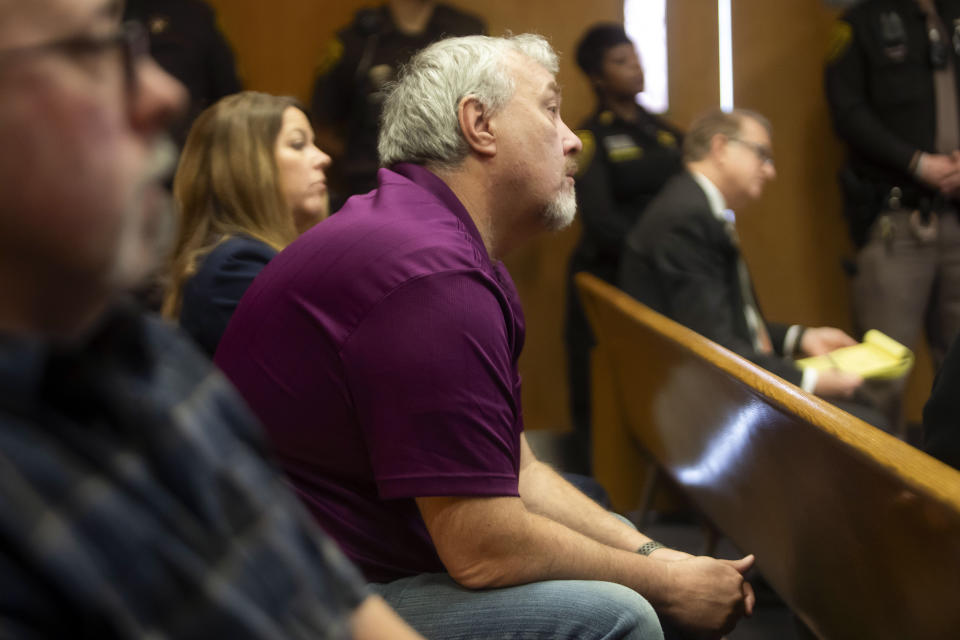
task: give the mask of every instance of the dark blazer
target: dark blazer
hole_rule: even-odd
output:
[[[931,395],[923,409],[923,448],[927,453],[960,470],[960,339],[955,339],[946,356],[935,380]]]
[[[238,235],[230,238],[215,247],[203,260],[196,274],[185,284],[179,321],[181,325],[204,351],[212,358],[222,335],[243,295],[258,274],[277,252],[267,244],[246,236]]]
[[[728,235],[722,222],[714,216],[706,195],[689,172],[685,171],[670,180],[645,211],[627,236],[620,274],[621,288],[646,305],[795,384],[801,384],[802,372],[787,359],[755,351],[743,310],[744,303],[737,272],[738,249]],[[788,326],[774,323],[766,323],[774,348],[780,354]]]

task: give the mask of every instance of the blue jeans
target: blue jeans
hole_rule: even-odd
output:
[[[615,640],[662,640],[664,636],[656,613],[644,598],[627,587],[609,582],[576,580],[555,580],[490,590],[470,590],[460,586],[445,573],[419,575],[382,584],[370,584],[371,588],[388,602],[408,624],[430,640],[466,640],[470,639],[511,640]]]

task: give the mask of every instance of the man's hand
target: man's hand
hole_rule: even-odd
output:
[[[755,596],[751,585],[743,579],[743,574],[751,568],[755,557],[749,555],[737,561],[720,560],[702,556],[665,564],[669,577],[669,599],[663,604],[662,612],[683,627],[699,636],[718,637],[731,631],[743,615],[751,615],[755,602]]]
[[[954,199],[960,198],[960,150],[956,150],[949,156],[958,170],[952,176],[948,176],[945,180],[941,181],[940,190],[945,194]]]
[[[921,157],[916,173],[918,178],[929,186],[946,193],[960,185],[960,164],[957,160],[956,154],[950,155],[924,153]]]
[[[847,399],[852,397],[856,389],[860,387],[863,382],[863,378],[857,374],[833,369],[819,370],[815,387],[813,391],[815,395],[827,398],[842,398]]]
[[[667,547],[662,547],[650,553],[648,557],[665,562],[672,562],[686,560],[693,558],[691,554]]]
[[[422,636],[410,627],[378,596],[368,596],[354,612],[350,621],[353,640],[423,640]]]
[[[833,327],[819,327],[815,328],[807,328],[802,334],[799,347],[801,352],[807,356],[819,356],[840,348],[857,344],[856,340],[841,330]]]

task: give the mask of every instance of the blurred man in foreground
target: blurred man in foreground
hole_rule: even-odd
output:
[[[225,380],[179,334],[117,302],[117,295],[153,268],[158,242],[170,221],[162,182],[172,168],[173,154],[161,131],[184,104],[184,90],[149,58],[143,31],[135,24],[120,25],[121,3],[102,0],[0,0],[0,192],[0,552],[0,637],[193,638],[416,638],[379,599],[373,597],[334,545],[313,526],[277,472],[266,463],[259,428]]]

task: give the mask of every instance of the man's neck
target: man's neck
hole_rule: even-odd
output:
[[[488,253],[492,258],[496,256],[496,246],[493,221],[491,196],[492,190],[481,180],[477,180],[471,171],[463,166],[454,169],[428,168],[447,185],[467,211],[478,230]],[[463,165],[469,164],[472,160],[468,158]]]
[[[709,159],[687,162],[687,169],[691,172],[695,172],[700,174],[709,180],[718,190],[723,197],[725,201],[726,206],[735,209],[737,205],[733,202],[725,181],[721,172]]]
[[[638,111],[635,96],[608,96],[604,98],[604,105],[621,119],[627,122],[635,122],[638,118]]]
[[[534,222],[536,216],[526,215],[512,207],[510,198],[503,193],[503,184],[487,172],[481,161],[471,156],[464,160],[461,166],[455,169],[444,169],[430,168],[452,191],[467,211],[477,228],[491,259],[500,259],[538,232]]]

